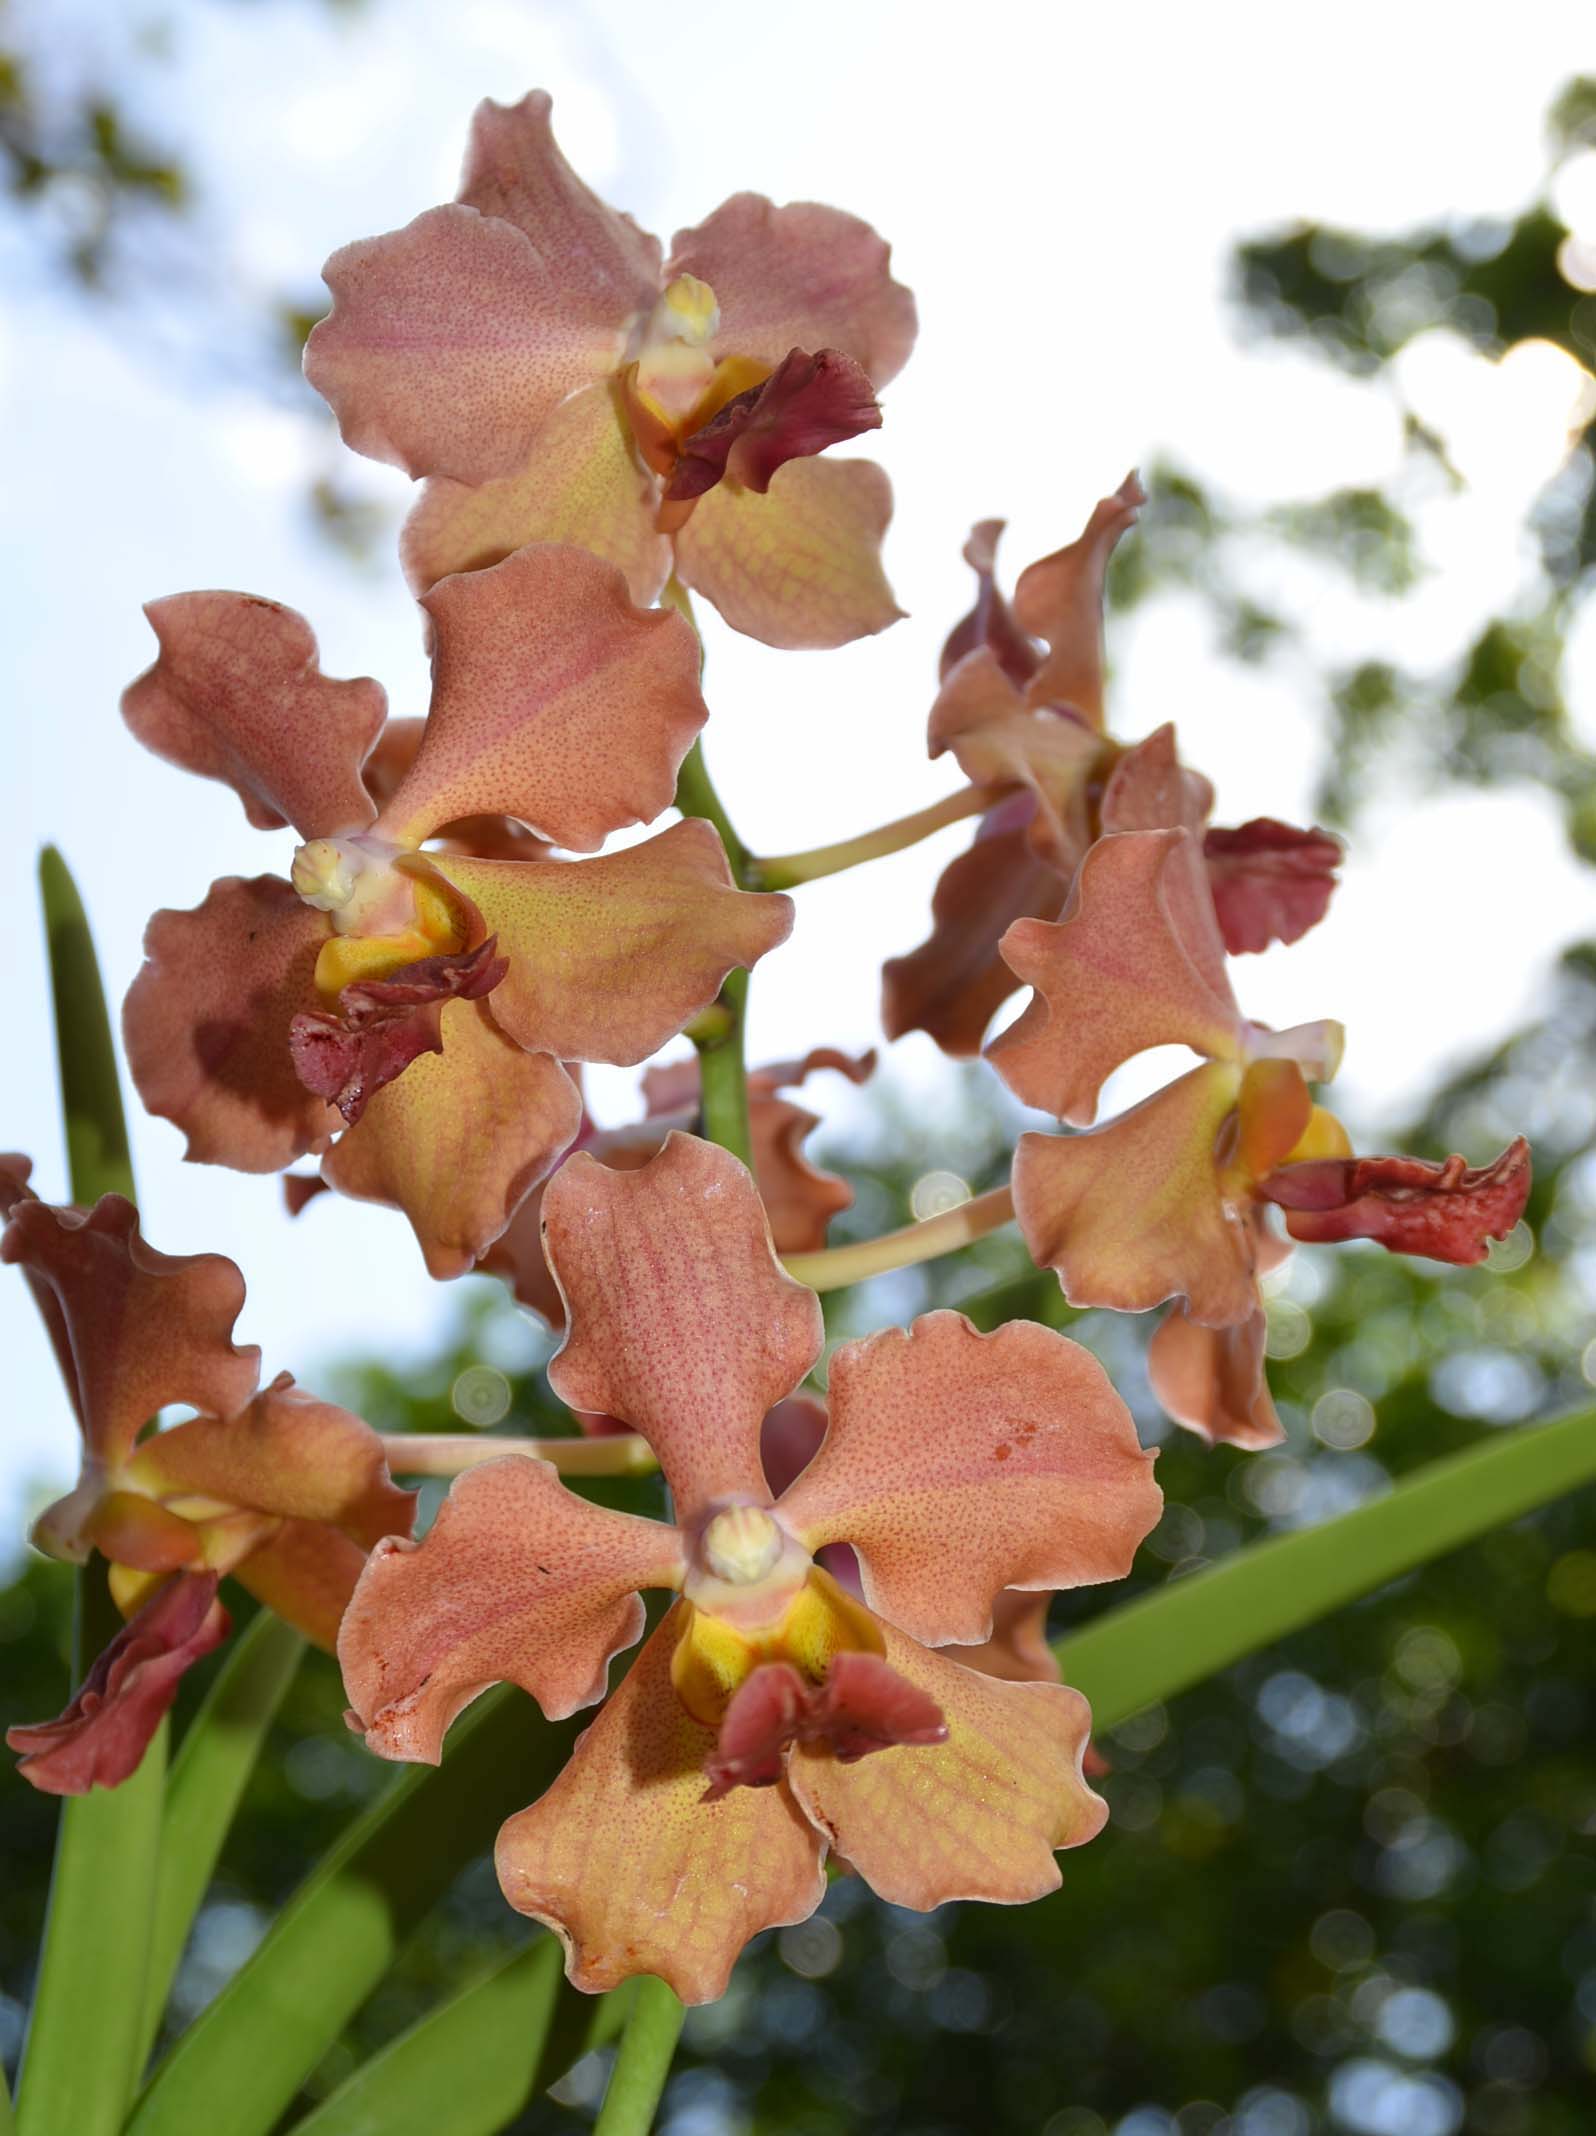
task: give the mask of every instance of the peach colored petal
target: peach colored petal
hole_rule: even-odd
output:
[[[681,1539],[671,1526],[604,1509],[566,1489],[551,1463],[512,1453],[458,1476],[431,1529],[419,1544],[393,1538],[375,1547],[344,1621],[338,1649],[347,1694],[369,1747],[388,1758],[437,1763],[448,1728],[463,1708],[495,1682],[516,1682],[555,1721],[602,1698],[612,1656],[635,1643],[645,1624],[639,1588],[678,1585],[683,1565]]]
[[[564,277],[580,261],[551,257],[514,224],[457,203],[428,210],[400,231],[346,245],[332,255],[322,271],[334,302],[305,345],[305,376],[332,406],[345,442],[358,452],[402,466],[412,477],[439,475],[474,484],[512,473],[524,461],[540,424],[568,394],[614,373],[624,356],[627,302],[609,287],[587,288]]]
[[[551,284],[564,308],[578,307],[597,326],[653,304],[658,288],[662,247],[658,239],[640,230],[631,217],[607,207],[573,171],[552,136],[552,97],[536,89],[511,106],[486,98],[474,110],[457,198],[466,205],[515,225],[530,238],[550,272]]]
[[[412,846],[447,822],[481,813],[516,816],[554,844],[590,852],[613,830],[654,818],[673,799],[678,768],[708,714],[699,687],[700,650],[690,626],[673,611],[637,609],[617,568],[574,547],[544,544],[522,549],[490,569],[457,575],[437,584],[422,601],[435,627],[433,704],[415,761],[378,820],[380,834]]]
[[[125,1000],[122,1025],[130,1073],[147,1110],[178,1125],[187,1138],[187,1158],[253,1172],[276,1171],[308,1151],[322,1150],[341,1123],[336,1110],[304,1087],[295,1071],[288,1038],[294,1014],[319,1006],[313,968],[328,931],[327,917],[303,904],[287,883],[270,875],[247,880],[231,876],[214,884],[202,905],[191,912],[165,910],[154,914],[145,933],[145,961]]]
[[[783,1254],[823,1250],[831,1218],[852,1205],[855,1193],[846,1179],[811,1165],[801,1146],[820,1121],[817,1115],[783,1098],[751,1094],[749,1112],[753,1165],[777,1250]]]
[[[531,861],[549,858],[552,849],[525,826],[502,814],[469,816],[441,826],[436,838],[445,850],[471,852],[480,856]],[[363,772],[364,782],[378,812],[385,807],[414,762],[426,724],[423,718],[389,719]]]
[[[879,548],[892,512],[891,486],[882,470],[872,462],[821,458],[790,461],[776,473],[764,497],[723,483],[696,502],[691,516],[675,536],[676,570],[685,583],[711,601],[731,627],[773,646],[794,649],[829,649],[881,631],[901,616],[883,572]]]
[[[840,349],[863,366],[878,389],[898,373],[913,348],[917,327],[913,296],[889,274],[890,247],[860,218],[827,206],[801,202],[778,207],[760,194],[734,194],[699,225],[676,233],[664,277],[692,274],[713,288],[721,321],[710,347],[713,356],[757,357],[774,367],[794,347]]]
[[[125,1473],[131,1486],[165,1496],[193,1493],[237,1507],[328,1524],[368,1548],[387,1535],[410,1533],[416,1495],[391,1483],[380,1437],[359,1417],[296,1386],[284,1372],[234,1417],[200,1417],[154,1435],[140,1446]]]
[[[1248,1317],[1254,1302],[1254,1264],[1249,1232],[1222,1200],[1215,1158],[1216,1140],[1233,1108],[1239,1077],[1229,1065],[1211,1064],[1193,1070],[1125,1114],[1085,1134],[1020,1136],[1012,1175],[1016,1214],[1033,1260],[1056,1271],[1071,1304],[1145,1311],[1178,1294],[1187,1297],[1193,1317],[1208,1325],[1229,1325]]]
[[[252,824],[269,830],[291,822],[305,840],[363,828],[374,814],[360,772],[386,717],[386,693],[370,678],[341,681],[321,675],[316,638],[302,615],[274,601],[232,592],[195,592],[151,602],[144,609],[161,648],[156,661],[122,695],[122,714],[134,735],[157,755],[188,770],[234,787]]]
[[[974,525],[961,553],[977,577],[978,587],[974,608],[950,632],[939,658],[939,680],[945,682],[956,665],[970,652],[983,646],[992,652],[1004,674],[1020,689],[1030,682],[1040,664],[1040,654],[1029,638],[1016,625],[1007,604],[997,588],[995,574],[997,544],[1007,522],[991,518]]]
[[[758,1447],[765,1412],[794,1389],[820,1352],[823,1331],[818,1300],[779,1268],[753,1179],[725,1150],[673,1132],[658,1155],[640,1170],[616,1174],[583,1152],[568,1160],[544,1194],[544,1242],[570,1317],[565,1343],[549,1367],[550,1386],[571,1408],[615,1416],[646,1436],[659,1458],[681,1523],[689,1527],[709,1500],[740,1496],[768,1504]]]
[[[509,1904],[552,1928],[566,1948],[568,1978],[587,1993],[605,1991],[636,1972],[656,1973],[689,2005],[713,2001],[722,1994],[739,1951],[760,1930],[804,1920],[819,1904],[825,1889],[821,1841],[782,1787],[737,1788],[717,1802],[705,1803],[705,1765],[716,1744],[715,1731],[693,1720],[673,1691],[669,1665],[687,1613],[678,1605],[654,1632],[548,1792],[501,1827],[494,1859]]]
[[[335,1651],[340,1622],[368,1557],[366,1551],[339,1531],[316,1521],[282,1520],[268,1537],[232,1568],[231,1578],[325,1653]]]
[[[1054,1590],[1123,1577],[1162,1509],[1162,1496],[1129,1414],[1095,1357],[1064,1337],[1033,1322],[1015,1321],[982,1335],[958,1312],[939,1311],[840,1347],[831,1358],[828,1394],[830,1427],[819,1452],[778,1503],[782,1521],[811,1551],[829,1542],[849,1542],[860,1556],[866,1602],[904,1631],[930,1645],[990,1638],[994,1598],[1006,1587]]]
[[[1232,997],[1195,838],[1187,829],[1116,834],[1096,841],[1082,864],[1059,922],[1023,920],[1012,925],[1000,946],[1007,963],[1037,993],[1018,1020],[989,1047],[987,1056],[1020,1099],[1078,1125],[1092,1122],[1101,1084],[1114,1069],[1146,1048],[1177,1043],[1222,1060],[1239,1057],[1244,1027]]]
[[[1059,1683],[1059,1665],[1046,1636],[1051,1597],[1050,1593],[1006,1590],[993,1602],[993,1636],[979,1645],[961,1645],[948,1648],[949,1658],[983,1674],[1011,1682]]]
[[[1014,615],[1029,636],[1047,641],[1050,651],[1026,691],[1029,703],[1071,707],[1100,729],[1104,719],[1102,617],[1103,587],[1108,561],[1120,537],[1135,521],[1146,494],[1133,471],[1115,494],[1098,502],[1081,537],[1053,555],[1028,566],[1019,579],[1013,599]]]
[[[631,1065],[648,1057],[714,998],[730,969],[753,964],[791,933],[792,900],[780,894],[736,891],[718,833],[693,818],[615,853],[562,865],[530,865],[438,855],[437,870],[475,902],[509,960],[509,970],[486,1004],[495,1022],[519,1044],[569,1058]]]
[[[1035,795],[1037,804],[1027,832],[1037,853],[1068,880],[1091,841],[1088,788],[1103,749],[1102,737],[1071,714],[1027,707],[991,650],[981,647],[967,655],[949,674],[935,700],[929,722],[930,753],[934,757],[951,748],[965,776],[975,785],[1022,783]]]
[[[932,901],[932,934],[915,951],[886,961],[882,974],[882,1025],[889,1040],[921,1028],[949,1055],[966,1058],[979,1052],[991,1018],[1021,983],[997,947],[1008,929],[1017,919],[1054,919],[1066,895],[1066,881],[1036,854],[1026,827],[1036,804],[1026,793],[1023,820],[1015,825],[1009,802],[988,814],[972,846],[944,869]]]
[[[410,587],[420,596],[450,572],[486,569],[528,543],[572,543],[621,568],[633,600],[644,606],[656,600],[670,571],[670,543],[653,524],[658,483],[638,462],[616,387],[607,381],[575,394],[552,413],[540,429],[523,464],[512,473],[476,486],[436,477],[425,484],[401,534],[401,558]]]
[[[122,1461],[142,1428],[164,1405],[182,1403],[227,1416],[249,1402],[257,1383],[260,1351],[232,1344],[231,1333],[245,1298],[243,1278],[233,1261],[216,1254],[169,1256],[151,1247],[140,1235],[136,1210],[124,1198],[110,1193],[87,1212],[27,1199],[16,1204],[0,1241],[0,1260],[21,1266],[42,1303],[90,1459],[113,1468]]]
[[[1266,1319],[1260,1307],[1234,1326],[1214,1328],[1198,1325],[1178,1303],[1169,1310],[1150,1342],[1146,1364],[1155,1397],[1171,1417],[1209,1443],[1222,1442],[1257,1451],[1280,1443],[1285,1437],[1270,1394],[1264,1366]]]
[[[1021,1904],[1057,1888],[1062,1879],[1053,1853],[1089,1841],[1106,1822],[1106,1805],[1087,1787],[1080,1771],[1091,1721],[1085,1699],[1063,1685],[1004,1682],[962,1666],[949,1656],[929,1652],[885,1621],[886,1663],[936,1702],[948,1723],[949,1737],[942,1745],[889,1749],[850,1765],[802,1744],[789,1757],[788,1786],[805,1812],[880,1898],[921,1911],[957,1898]]]
[[[403,1209],[415,1231],[432,1275],[444,1280],[466,1272],[504,1228],[520,1200],[575,1138],[581,1119],[581,1097],[560,1064],[545,1054],[528,1054],[503,1035],[482,1004],[451,1002],[442,1009],[443,1052],[422,1056],[371,1100],[357,1126],[346,1131],[324,1160],[323,1173],[332,1185],[355,1198],[383,1201]]]
[[[1174,725],[1166,723],[1120,756],[1104,788],[1100,809],[1100,828],[1103,834],[1182,827],[1200,830],[1213,804],[1213,788],[1205,777],[1179,765]]]

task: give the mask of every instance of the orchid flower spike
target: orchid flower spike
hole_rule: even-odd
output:
[[[1106,833],[1187,825],[1200,833],[1224,943],[1233,954],[1296,940],[1325,915],[1341,850],[1328,834],[1260,818],[1233,829],[1204,828],[1214,798],[1209,782],[1178,764],[1172,727],[1162,726],[1140,744],[1125,746],[1107,733],[1102,598],[1108,560],[1147,500],[1135,473],[1097,505],[1077,540],[1022,572],[1011,607],[995,584],[996,549],[1003,521],[980,522],[963,551],[978,580],[977,603],[947,639],[927,737],[932,757],[951,752],[971,783],[1014,788],[983,815],[971,847],[945,869],[933,899],[931,936],[919,948],[883,967],[883,1022],[889,1038],[922,1028],[950,1055],[974,1055],[993,1016],[1019,983],[998,948],[1013,921],[1057,918],[1081,860],[1095,838]]]
[[[1258,1280],[1285,1250],[1267,1227],[1268,1202],[1292,1209],[1287,1228],[1299,1237],[1382,1236],[1394,1247],[1452,1261],[1483,1258],[1486,1237],[1512,1228],[1528,1190],[1527,1150],[1519,1143],[1483,1175],[1395,1160],[1354,1161],[1342,1124],[1314,1102],[1309,1085],[1333,1078],[1343,1046],[1341,1025],[1323,1021],[1274,1032],[1241,1016],[1230,986],[1210,881],[1196,834],[1190,827],[1122,832],[1099,839],[1086,856],[1060,922],[1018,921],[1003,938],[1003,953],[1015,975],[1036,990],[1026,1010],[988,1049],[988,1057],[1021,1101],[1090,1129],[1102,1083],[1122,1063],[1153,1046],[1186,1045],[1203,1063],[1112,1122],[1075,1136],[1021,1135],[1013,1172],[1015,1210],[1033,1258],[1056,1271],[1071,1303],[1137,1312],[1178,1300],[1149,1357],[1155,1388],[1173,1416],[1203,1434],[1254,1447],[1281,1436],[1263,1377],[1264,1320]]]
[[[1092,1837],[1106,1813],[1080,1777],[1089,1719],[1083,1699],[1062,1685],[1000,1682],[931,1649],[991,1638],[995,1596],[1122,1577],[1162,1503],[1127,1413],[1094,1358],[1030,1322],[983,1335],[948,1311],[840,1347],[831,1362],[829,1427],[820,1453],[773,1499],[761,1457],[762,1420],[807,1374],[823,1344],[819,1301],[779,1269],[752,1176],[722,1150],[675,1132],[643,1169],[618,1173],[581,1152],[564,1165],[543,1198],[547,1247],[569,1320],[550,1383],[574,1410],[611,1417],[644,1434],[659,1456],[677,1516],[674,1526],[608,1511],[570,1493],[547,1463],[512,1455],[463,1474],[424,1541],[376,1550],[346,1616],[339,1646],[354,1724],[383,1756],[436,1761],[452,1718],[496,1680],[517,1682],[555,1719],[602,1699],[610,1661],[643,1631],[640,1588],[663,1587],[678,1596],[545,1795],[502,1827],[496,1865],[509,1901],[562,1936],[572,1982],[594,1992],[651,1971],[694,2004],[719,1996],[742,1945],[760,1929],[805,1918],[820,1901],[831,1846],[889,1901],[923,1909],[957,1896],[1021,1903],[1059,1884],[1054,1851]],[[816,1564],[817,1552],[843,1542],[856,1551],[862,1601]]]
[[[656,600],[670,573],[711,600],[733,627],[779,647],[832,647],[881,630],[900,615],[882,572],[879,547],[892,509],[889,482],[874,463],[815,456],[880,424],[876,394],[906,362],[917,331],[913,299],[888,273],[888,248],[865,222],[833,208],[736,194],[663,253],[659,242],[595,197],[567,164],[552,135],[550,97],[535,91],[513,107],[485,101],[474,115],[457,202],[426,211],[401,231],[344,246],[323,270],[335,301],[306,346],[306,375],[333,407],[348,445],[427,480],[402,538],[404,566],[418,594],[450,572],[482,569],[531,541],[573,541],[621,566],[639,603]]]
[[[45,1554],[82,1564],[95,1549],[108,1561],[111,1595],[129,1621],[58,1721],[9,1730],[25,1778],[47,1792],[72,1794],[119,1783],[135,1769],[185,1670],[225,1638],[229,1618],[216,1597],[219,1579],[229,1576],[327,1650],[371,1545],[410,1530],[415,1497],[390,1481],[380,1438],[360,1418],[297,1387],[288,1373],[260,1387],[258,1350],[230,1340],[245,1292],[237,1266],[220,1255],[167,1256],[144,1242],[131,1204],[107,1194],[89,1211],[43,1203],[27,1189],[24,1163],[0,1163],[0,1259],[23,1268],[51,1336],[83,1437],[78,1484],[39,1515],[31,1539]],[[145,1434],[144,1427],[166,1406],[180,1402],[198,1413],[171,1428]]]
[[[565,863],[549,847],[592,855],[611,831],[650,821],[672,802],[678,768],[705,718],[694,635],[679,615],[636,608],[615,568],[575,548],[525,548],[492,569],[443,581],[424,597],[432,632],[433,690],[426,722],[389,722],[378,684],[323,677],[310,628],[290,609],[239,594],[197,592],[150,605],[161,655],[125,694],[124,717],[157,755],[234,787],[252,824],[299,833],[290,877],[224,878],[196,911],[157,913],[123,1017],[131,1071],[146,1107],[184,1129],[191,1159],[271,1172],[312,1151],[336,1188],[403,1208],[437,1277],[469,1270],[580,1130],[581,1098],[562,1061],[641,1062],[710,1002],[730,969],[752,964],[790,932],[790,900],[735,890],[718,834],[693,818],[621,851]]]

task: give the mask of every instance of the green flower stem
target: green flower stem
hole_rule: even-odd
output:
[[[306,1642],[300,1633],[263,1607],[232,1646],[181,1742],[167,1785],[146,1987],[142,2060],[148,2057],[188,1934],[267,1732],[303,1656]]]
[[[732,825],[706,767],[701,739],[694,744],[679,769],[675,804],[683,816],[701,818],[711,823],[720,836],[734,876],[740,887],[750,887],[751,856]]]
[[[535,2097],[616,2027],[624,1995],[594,1999],[564,1985],[561,1947],[552,1935],[542,1935],[445,2001],[361,2066],[328,2098],[292,2126],[291,2136],[464,2136],[497,2136]]]
[[[131,2136],[269,2136],[308,2077],[392,1963],[402,1943],[466,1864],[490,1846],[502,1819],[536,1797],[558,1772],[586,1715],[549,1728],[524,1694],[507,1687],[484,1695],[454,1726],[442,1766],[408,1768],[349,1828],[282,1909],[257,1951],[161,2061],[127,2126]],[[36,2136],[62,2136],[63,2123]]]
[[[1265,1541],[1108,1613],[1054,1646],[1066,1680],[1087,1695],[1098,1729],[1107,1729],[1448,1551],[1596,1479],[1596,1409],[1586,1409],[1551,1424],[1519,1430],[1428,1465],[1384,1496],[1315,1528]]]
[[[1011,1189],[1005,1186],[969,1199],[952,1209],[873,1240],[783,1258],[788,1273],[813,1290],[825,1291],[850,1285],[894,1269],[910,1266],[958,1250],[1012,1220],[1014,1213]]]
[[[16,2106],[19,2136],[112,2136],[120,2127],[139,2074],[145,1987],[165,1776],[166,1726],[161,1724],[135,1773],[119,1787],[63,1801],[37,1982]],[[59,852],[47,847],[40,858],[40,888],[49,954],[71,1194],[86,1205],[110,1190],[133,1197],[134,1185],[110,1027],[94,947],[79,892]],[[95,1559],[79,1573],[74,1623],[74,1682],[80,1684],[89,1664],[121,1621],[109,1599],[103,1562]]]
[[[651,1447],[639,1434],[617,1434],[595,1437],[534,1438],[480,1434],[412,1434],[384,1435],[382,1444],[391,1474],[430,1477],[453,1477],[470,1468],[509,1453],[519,1453],[546,1460],[564,1476],[640,1476],[655,1473],[660,1465]]]
[[[729,973],[718,998],[718,1006],[726,1012],[727,1023],[717,1036],[695,1038],[700,1067],[700,1103],[703,1135],[729,1151],[751,1169],[753,1161],[748,1102],[744,1041],[749,975],[744,969]]]
[[[847,840],[791,854],[750,858],[748,865],[750,886],[771,890],[788,890],[909,848],[947,826],[983,813],[1015,788],[1011,785],[967,786],[925,808]]]
[[[683,2005],[664,1981],[648,1974],[638,1979],[634,2000],[596,2125],[595,2136],[648,2136],[668,2075],[685,2016]]]

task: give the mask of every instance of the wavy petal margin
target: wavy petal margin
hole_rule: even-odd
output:
[[[1260,1307],[1234,1326],[1214,1328],[1197,1324],[1179,1304],[1171,1308],[1151,1339],[1146,1360],[1154,1397],[1174,1420],[1210,1444],[1225,1442],[1255,1452],[1281,1443],[1285,1436],[1269,1390],[1265,1368],[1266,1316]]]

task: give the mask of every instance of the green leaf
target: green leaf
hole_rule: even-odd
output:
[[[55,847],[44,847],[39,859],[39,881],[46,929],[72,1199],[87,1206],[109,1191],[136,1198],[110,1024],[95,952],[82,901],[67,865]]]
[[[562,1977],[562,1949],[554,1937],[545,1935],[500,1961],[491,1971],[455,1994],[369,2060],[291,2129],[291,2136],[440,2136],[497,2136],[533,2098],[617,2028],[626,1994],[594,1999],[566,1986]]]
[[[1427,1466],[1384,1496],[1312,1529],[1268,1540],[1109,1613],[1054,1645],[1065,1679],[1088,1697],[1098,1730],[1108,1729],[1431,1560],[1596,1478],[1596,1410],[1588,1409],[1550,1424],[1518,1430]]]
[[[178,1747],[166,1792],[146,1987],[143,2054],[152,2046],[184,1945],[265,1736],[303,1656],[306,1642],[299,1632],[262,1608],[232,1646]]]
[[[647,1974],[639,1978],[634,2002],[596,2125],[595,2136],[648,2136],[668,2075],[685,2016],[683,2005],[664,1981]]]
[[[583,1717],[549,1728],[525,1695],[505,1687],[480,1698],[454,1727],[441,1768],[410,1768],[356,1821],[289,1900],[253,1956],[161,2061],[128,2126],[132,2136],[268,2136],[309,2075],[390,1966],[400,1945],[466,1864],[490,1845],[501,1820],[539,1795],[563,1763]]]

